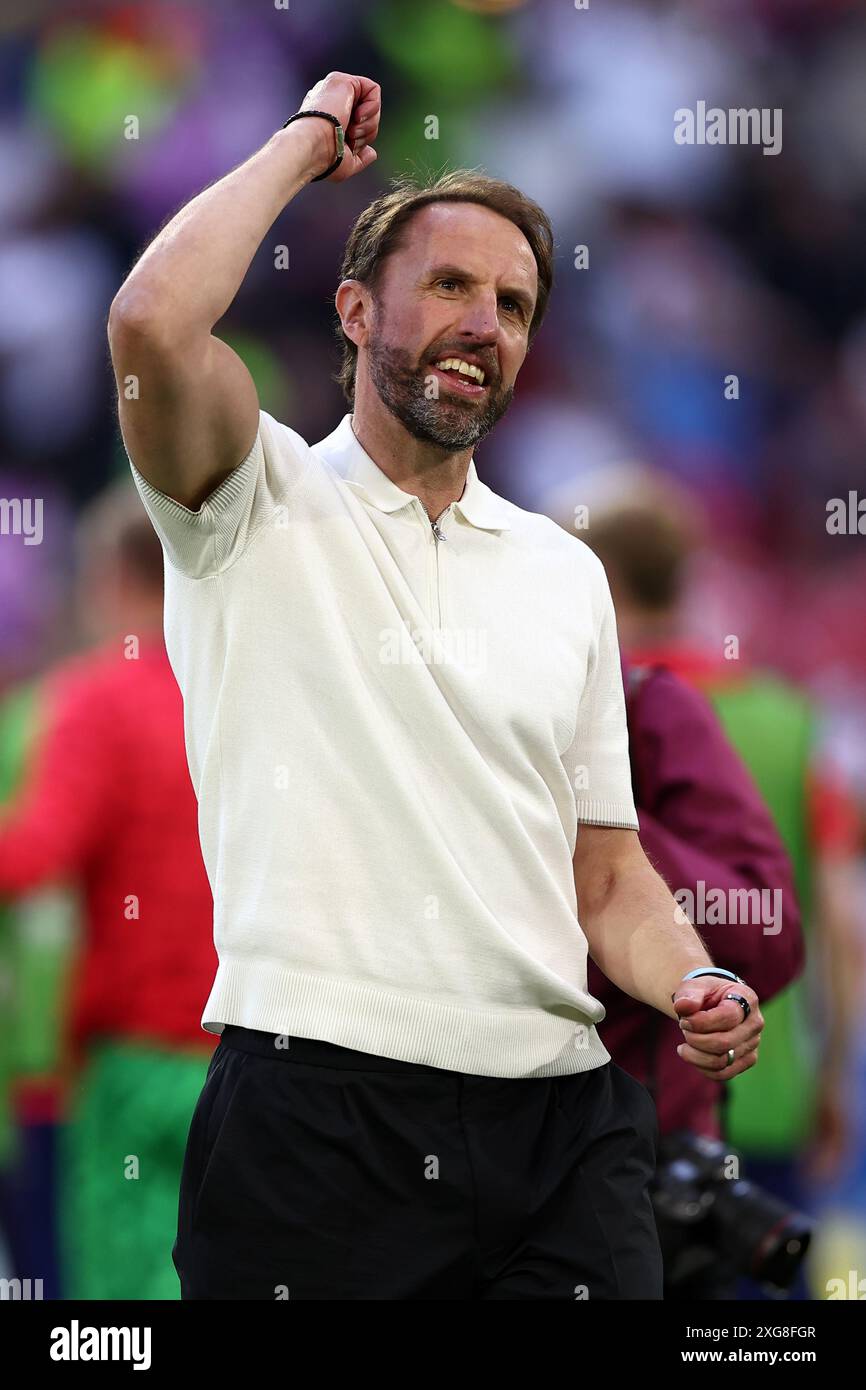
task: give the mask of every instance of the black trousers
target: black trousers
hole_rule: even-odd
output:
[[[655,1106],[647,1089],[612,1062],[576,1076],[519,1079],[478,1076],[385,1058],[322,1042],[226,1026],[192,1117],[181,1180],[178,1229],[173,1255],[184,1299],[278,1300],[659,1299],[663,1297],[662,1259],[649,1192],[659,1140]]]

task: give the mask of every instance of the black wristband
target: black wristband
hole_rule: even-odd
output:
[[[343,128],[338,118],[328,112],[316,110],[306,110],[295,113],[284,122],[283,130],[292,122],[302,117],[322,117],[331,122],[335,127],[336,134],[337,154],[334,161],[324,173],[314,177],[311,181],[319,181],[328,177],[338,168],[342,161],[345,147]]]

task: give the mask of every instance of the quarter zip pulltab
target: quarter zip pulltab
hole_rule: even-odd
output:
[[[435,565],[436,615],[437,627],[442,628],[442,614],[439,561],[439,542],[445,542],[447,538],[440,525],[441,518],[435,521],[431,520],[430,524],[434,539]],[[442,515],[446,516],[452,510],[450,505]]]
[[[435,522],[431,520],[430,524],[434,535],[437,541],[446,541],[447,537],[441,529],[438,518]],[[442,515],[443,517],[448,515],[451,511],[451,503]]]

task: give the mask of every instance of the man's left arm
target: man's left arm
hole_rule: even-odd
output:
[[[579,920],[592,958],[605,975],[624,992],[679,1021],[685,1037],[677,1053],[713,1079],[726,1080],[755,1065],[763,1021],[756,994],[749,986],[708,974],[686,981],[682,978],[694,969],[714,969],[713,961],[699,935],[643,852],[636,830],[581,823],[573,861]],[[733,994],[745,999],[750,1009],[746,1016],[742,1004],[725,996]],[[729,1048],[734,1050],[734,1062],[728,1062]]]

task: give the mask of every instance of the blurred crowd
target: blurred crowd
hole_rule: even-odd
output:
[[[124,945],[92,937],[109,909],[93,899],[94,856],[112,824],[112,783],[135,758],[118,733],[109,757],[105,719],[86,729],[92,677],[105,702],[117,695],[117,671],[75,665],[131,633],[144,633],[155,747],[164,749],[166,786],[184,764],[180,708],[161,657],[154,557],[125,507],[128,466],[117,432],[105,331],[109,303],[137,254],[179,205],[253,152],[329,69],[365,73],[382,85],[383,117],[376,164],[362,179],[308,188],[276,222],[219,332],[248,363],[265,409],[315,443],[347,409],[337,386],[333,297],[344,241],[355,215],[396,175],[476,165],[519,186],[549,212],[558,242],[550,313],[524,365],[510,412],[476,451],[480,476],[514,502],[585,530],[609,566],[625,647],[666,660],[715,699],[723,660],[797,694],[809,709],[815,835],[801,848],[821,882],[802,915],[812,953],[831,930],[842,940],[814,1006],[816,1037],[830,1038],[840,960],[849,990],[844,1038],[833,1037],[834,1106],[811,1111],[822,1142],[807,1183],[821,1220],[809,1297],[827,1297],[825,1271],[866,1267],[866,1037],[860,1020],[866,987],[866,515],[841,535],[827,528],[828,504],[866,487],[866,263],[861,230],[866,191],[866,16],[854,0],[608,0],[579,9],[568,0],[318,0],[292,6],[145,2],[12,6],[0,37],[0,499],[42,498],[44,531],[37,545],[5,522],[0,537],[0,794],[19,821],[0,829],[0,1273],[45,1277],[44,1297],[176,1297],[166,1258],[147,1287],[87,1272],[100,1240],[90,1229],[112,1179],[94,1176],[102,1110],[123,1094],[130,1065],[154,1076],[152,1107],[176,1115],[176,1169],[213,1040],[196,1030],[210,983],[208,892],[197,854],[192,789],[176,781],[171,841],[190,846],[195,948],[186,959],[163,932],[160,957],[128,959],[141,912]],[[708,106],[780,108],[783,147],[676,144],[673,113],[703,100]],[[168,960],[176,986],[171,1022],[156,1004],[128,1026],[95,1004],[98,993],[153,989]],[[805,1139],[795,1130],[753,1143],[755,1162],[793,1162]],[[653,583],[672,557],[640,540],[668,532],[682,564],[662,603]],[[138,843],[152,860],[160,827],[149,822],[116,851],[127,871]],[[140,1227],[116,1208],[118,1266]],[[170,1228],[174,1168],[152,1208]],[[127,1030],[139,1051],[93,1049]],[[74,744],[76,776],[57,777],[57,764]],[[80,816],[75,835],[60,834],[57,818]],[[28,834],[54,849],[31,861]],[[172,893],[183,875],[176,864],[160,882]],[[642,497],[647,507],[635,520],[621,504]],[[170,713],[174,754],[159,742]]]

